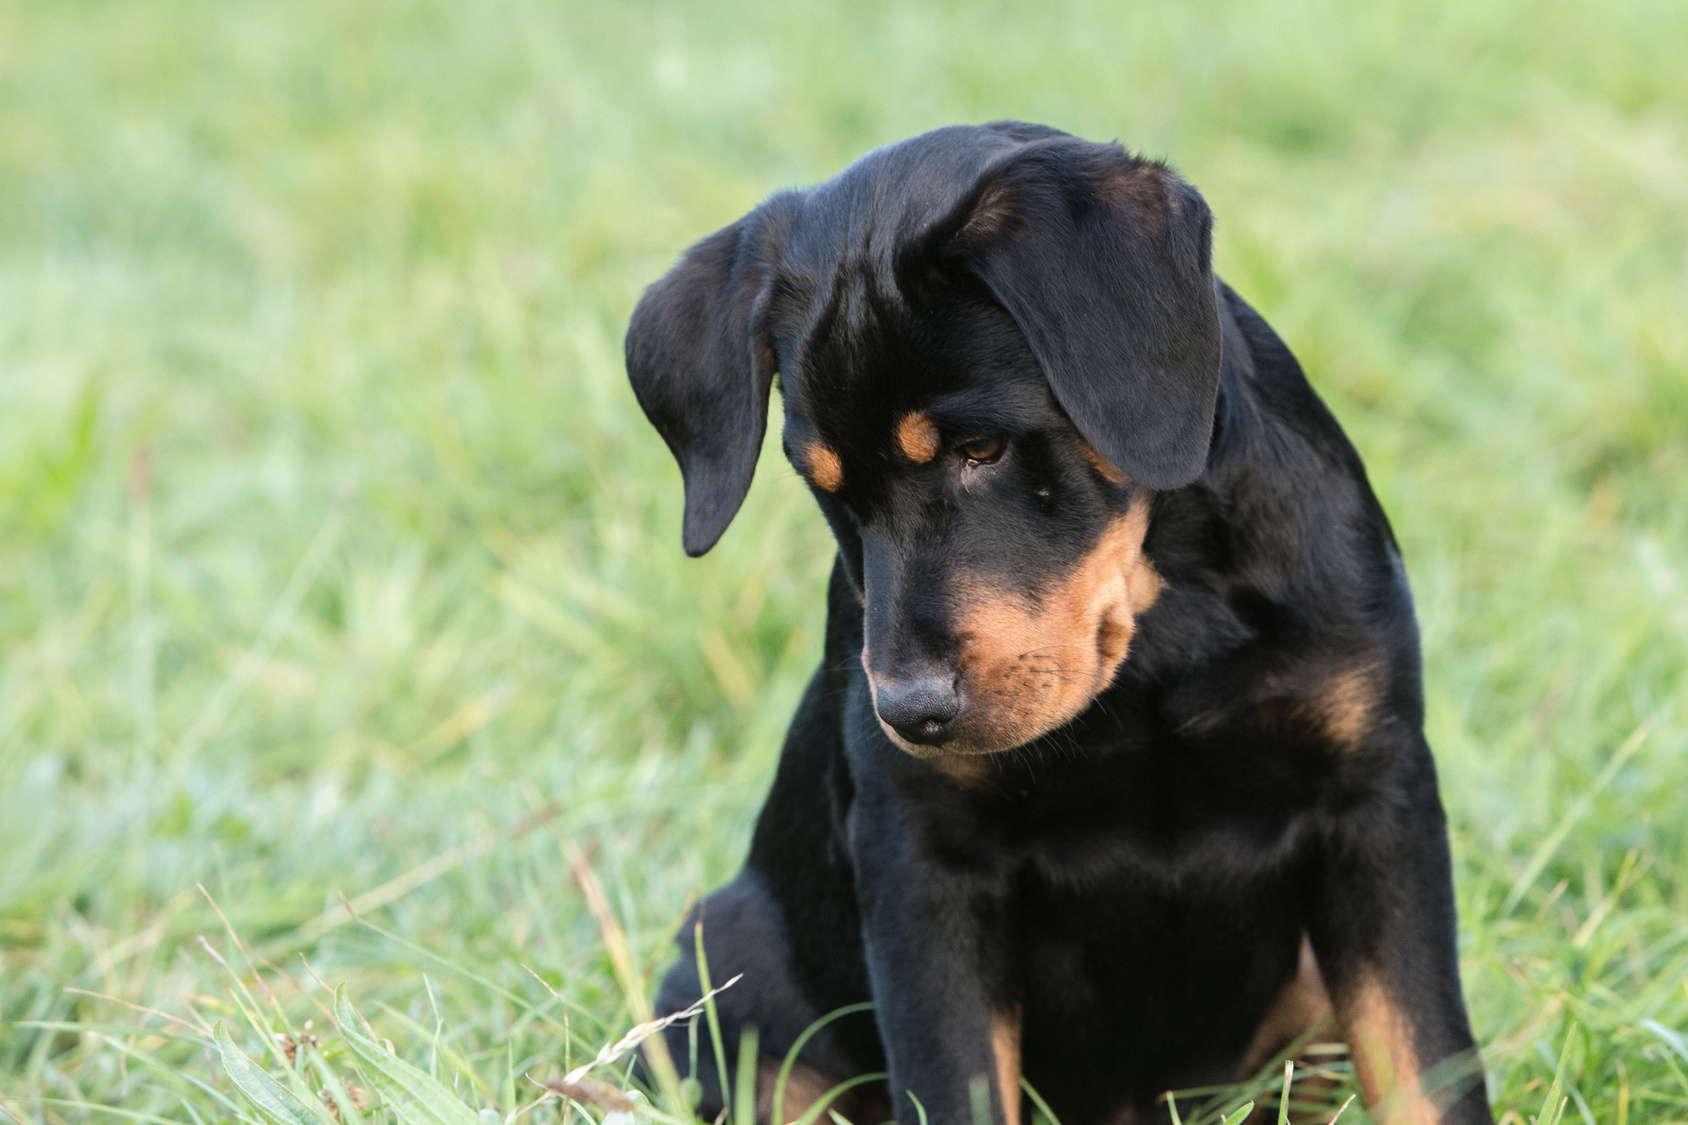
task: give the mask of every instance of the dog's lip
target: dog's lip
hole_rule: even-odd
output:
[[[953,720],[945,722],[934,720],[927,720],[918,724],[913,725],[913,729],[899,728],[899,734],[907,741],[927,746],[940,747],[952,741],[956,724]]]
[[[913,742],[901,736],[888,724],[876,714],[875,719],[892,744],[905,753],[919,760],[984,758],[1006,753],[1019,748],[1020,744],[985,747],[981,748],[967,743],[963,737],[953,737],[947,741],[935,744],[924,744]]]

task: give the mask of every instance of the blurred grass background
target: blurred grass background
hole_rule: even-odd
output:
[[[683,249],[779,187],[824,179],[867,148],[945,123],[1019,116],[1170,159],[1213,204],[1219,269],[1283,333],[1360,448],[1401,538],[1424,625],[1431,729],[1455,836],[1466,982],[1499,1113],[1530,1121],[1561,1061],[1575,1121],[1688,1120],[1688,241],[1688,5],[1668,0],[1117,5],[1102,3],[694,3],[9,0],[0,11],[0,1107],[24,1121],[100,1120],[99,1105],[182,1120],[217,1110],[188,1080],[216,1081],[208,1054],[158,1036],[159,1022],[66,985],[177,1013],[219,1011],[214,967],[194,938],[221,928],[195,883],[302,988],[288,1004],[324,999],[295,956],[364,997],[405,1051],[424,1049],[435,1026],[504,1111],[513,1075],[548,1073],[565,1050],[528,964],[571,1002],[575,1054],[621,1032],[629,1017],[559,841],[587,847],[643,965],[656,962],[688,898],[737,868],[793,702],[818,655],[830,540],[796,478],[773,456],[720,548],[695,563],[679,552],[679,476],[625,389],[619,338],[632,301]],[[374,927],[342,924],[344,895]]]

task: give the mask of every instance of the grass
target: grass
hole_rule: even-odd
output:
[[[679,553],[679,476],[625,389],[618,338],[634,298],[683,248],[777,187],[824,178],[868,147],[946,122],[1027,117],[1171,158],[1214,205],[1220,270],[1286,337],[1361,449],[1402,541],[1424,628],[1431,733],[1453,826],[1465,979],[1498,1113],[1511,1123],[1688,1121],[1688,318],[1688,7],[1663,0],[1539,3],[1042,4],[482,3],[16,0],[0,12],[0,1108],[20,1121],[231,1120],[239,1103],[209,1041],[219,1015],[254,1053],[267,1024],[321,1037],[331,1073],[352,1074],[351,1043],[329,1037],[330,984],[343,981],[378,1035],[498,1121],[628,1028],[688,899],[736,869],[789,712],[818,652],[829,538],[794,476],[770,456],[736,525],[704,561]],[[576,844],[603,885],[612,950],[565,853]],[[274,968],[271,1008],[210,903]]]

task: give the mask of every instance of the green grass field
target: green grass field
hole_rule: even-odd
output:
[[[275,1076],[223,955],[273,1022],[313,1020],[334,1074],[355,1072],[328,1015],[340,980],[376,1030],[496,1124],[628,1028],[687,901],[737,868],[789,713],[819,651],[829,538],[798,479],[772,455],[723,545],[699,562],[679,552],[679,475],[625,388],[619,339],[633,300],[684,248],[781,186],[820,180],[869,147],[945,123],[1021,116],[1170,159],[1213,204],[1219,269],[1285,336],[1361,450],[1402,541],[1425,633],[1430,731],[1454,828],[1465,979],[1499,1114],[1510,1122],[1688,1122],[1688,65],[1688,6],[1674,0],[1197,4],[671,4],[17,0],[0,4],[0,1110],[23,1122],[235,1120],[239,1098],[205,1038],[220,1017]],[[579,844],[626,938],[607,945],[567,857]],[[269,1005],[197,883],[263,959]]]

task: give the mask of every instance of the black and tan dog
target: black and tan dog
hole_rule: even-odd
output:
[[[626,340],[635,394],[684,471],[686,552],[707,552],[731,521],[751,482],[775,382],[783,390],[785,454],[811,487],[838,541],[823,659],[794,720],[742,874],[699,906],[713,980],[745,974],[720,1000],[729,1056],[745,1023],[760,1028],[763,1114],[774,1064],[812,1020],[869,999],[873,1012],[839,1019],[806,1044],[784,1117],[839,1080],[885,1070],[843,1106],[855,1120],[964,1125],[987,1092],[995,1123],[1022,1121],[1022,1073],[1065,1125],[1165,1120],[1164,1090],[1238,1080],[1323,1019],[1347,1044],[1374,1118],[1416,1123],[1490,1121],[1459,982],[1446,825],[1422,722],[1421,662],[1411,597],[1396,544],[1355,452],[1268,324],[1210,272],[1210,212],[1200,196],[1164,166],[1039,126],[1000,123],[942,129],[871,153],[817,188],[781,193],[694,247],[639,302]],[[690,926],[659,1006],[674,1012],[700,995]],[[707,1115],[722,1104],[713,1053],[695,1052]],[[669,1043],[685,1070],[689,1038],[676,1028]]]

